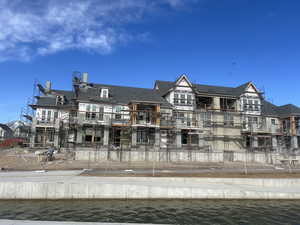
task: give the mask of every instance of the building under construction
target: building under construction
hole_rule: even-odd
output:
[[[182,75],[175,81],[156,81],[153,89],[97,84],[90,82],[87,73],[80,74],[76,73],[73,77],[71,91],[53,89],[50,80],[45,85],[37,84],[41,94],[36,96],[37,102],[31,105],[35,112],[32,121],[30,145],[34,147],[41,147],[54,146],[58,148],[69,148],[88,147],[103,150],[107,149],[173,151],[179,150],[220,151],[275,151],[282,152],[299,150],[300,136],[300,108],[293,105],[276,106],[265,100],[263,95],[252,82],[236,87],[211,86],[191,83],[186,75]]]

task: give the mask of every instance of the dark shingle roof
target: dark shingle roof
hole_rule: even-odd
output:
[[[265,100],[263,100],[262,103],[262,114],[268,116],[286,117],[295,115],[299,115],[300,117],[300,108],[294,105],[290,104],[281,106],[277,106]]]
[[[67,107],[72,106],[72,101],[74,98],[74,93],[73,91],[59,90],[51,90],[51,95],[43,96],[38,96],[36,106],[38,106],[51,107],[56,106],[56,96],[65,96],[65,104],[62,106],[59,107]]]
[[[141,88],[121,86],[110,85],[100,84],[93,84],[91,88],[80,89],[78,96],[78,100],[91,100],[104,102],[116,104],[127,104],[131,102],[149,102],[160,103],[164,107],[172,107],[164,98],[163,99],[157,90],[153,89]],[[109,99],[100,99],[100,92],[101,88],[107,88],[109,91]]]
[[[263,100],[262,103],[262,114],[266,116],[274,116],[276,117],[280,115],[278,113],[277,110],[278,107],[277,106],[265,100]]]
[[[277,111],[280,116],[282,117],[296,115],[300,115],[300,108],[292,104],[286,104],[288,105],[279,106],[277,107]]]

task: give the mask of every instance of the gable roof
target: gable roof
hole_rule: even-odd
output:
[[[175,84],[178,84],[179,82],[180,81],[184,79],[185,79],[189,86],[192,87],[193,86],[191,82],[190,82],[188,78],[185,74],[181,74],[183,75],[179,76],[175,82]]]
[[[219,86],[207,85],[197,84],[193,83],[192,86],[195,91],[199,93],[217,95],[222,95],[235,97],[239,97],[245,90],[251,82],[249,82],[237,87],[231,87]],[[177,82],[173,82],[156,80],[155,85],[159,87],[156,89],[160,94],[162,96],[166,95],[171,89],[175,87],[176,83]]]
[[[1,124],[0,122],[0,128],[1,128],[5,131],[10,135],[14,134],[13,133],[13,131],[5,124]]]

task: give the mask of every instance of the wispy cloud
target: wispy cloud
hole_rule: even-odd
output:
[[[131,40],[140,39],[144,38],[147,32],[139,34],[133,34],[123,29],[123,25],[141,20],[146,14],[151,12],[153,9],[167,5],[171,8],[177,8],[194,2],[198,0],[32,0],[28,1],[20,0],[0,0],[0,61],[13,60],[18,60],[27,61],[38,55],[46,55],[70,49],[76,49],[96,52],[102,54],[106,54],[112,52],[115,47],[121,43],[126,43]]]

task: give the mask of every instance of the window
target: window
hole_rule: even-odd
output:
[[[85,138],[85,142],[92,142],[93,137],[91,136],[93,135],[86,135]]]
[[[50,109],[47,113],[47,121],[50,122],[51,120],[51,113]]]
[[[253,109],[253,101],[251,100],[248,101],[249,105],[249,110],[252,111]]]
[[[58,117],[58,112],[56,112],[58,111],[54,112],[54,119],[57,119]]]
[[[246,112],[247,109],[247,99],[243,99],[243,107]]]
[[[138,129],[137,132],[137,143],[141,144],[145,144],[149,142],[148,137],[146,130],[147,129]]]
[[[115,119],[117,120],[121,120],[122,116],[121,111],[122,111],[122,107],[121,106],[117,106],[116,109]]]
[[[177,98],[179,98],[178,94],[174,94],[174,104],[178,104],[179,103],[179,99]]]
[[[210,126],[212,121],[212,113],[210,112],[204,112],[200,114],[201,119],[203,122],[204,126]]]
[[[224,125],[227,126],[234,126],[234,119],[233,115],[232,115],[228,113],[227,113],[225,114],[224,115]]]
[[[102,121],[103,121],[104,117],[104,108],[105,107],[101,106],[99,108],[99,120]]]
[[[108,98],[108,89],[102,89],[101,92],[101,97],[104,98]]]
[[[185,104],[186,100],[185,102],[185,96],[186,95],[182,94],[180,96],[180,102],[181,104]]]
[[[255,125],[256,127],[258,124],[258,117],[248,117],[248,125],[251,126]]]
[[[256,111],[259,111],[259,104],[258,100],[255,100],[254,103],[255,105],[254,106]]]
[[[276,120],[275,119],[271,119],[271,123],[272,125],[276,125]]]
[[[45,121],[46,119],[46,110],[43,110],[42,113],[42,121]]]
[[[192,105],[192,96],[191,95],[187,95],[187,103],[188,105]]]

